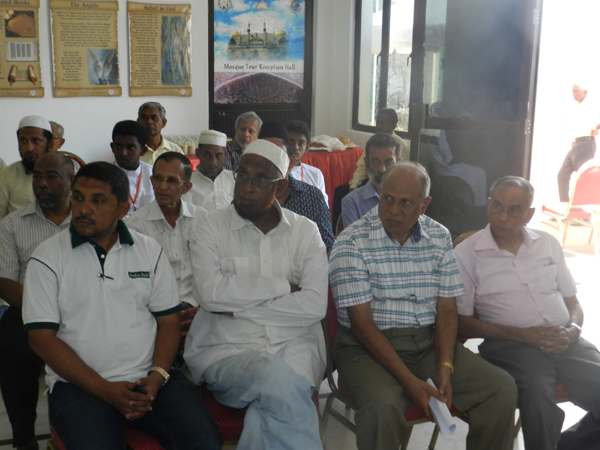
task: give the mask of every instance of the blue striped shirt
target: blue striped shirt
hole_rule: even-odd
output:
[[[346,308],[370,302],[375,322],[379,329],[406,327],[421,327],[434,324],[436,316],[436,305],[438,297],[455,297],[464,293],[462,283],[453,252],[450,233],[447,229],[427,216],[421,215],[411,237],[402,245],[387,235],[378,214],[378,207],[376,207],[340,234],[333,248],[329,264],[329,274],[340,323],[349,327],[350,323]]]

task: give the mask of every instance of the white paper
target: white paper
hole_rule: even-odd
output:
[[[455,422],[446,404],[432,396],[430,398],[429,405],[435,420],[443,437],[450,437],[454,432],[456,428]],[[430,378],[426,382],[436,390],[438,389]]]

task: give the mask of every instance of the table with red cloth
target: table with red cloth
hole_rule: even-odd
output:
[[[324,151],[309,151],[305,153],[302,162],[318,168],[322,171],[324,177],[329,203],[329,207],[331,210],[335,188],[350,181],[356,169],[356,165],[364,150],[357,147],[352,147],[344,150]]]
[[[364,150],[357,147],[352,147],[344,150],[324,151],[309,151],[305,153],[302,162],[318,168],[322,171],[324,177],[329,203],[329,207],[331,210],[335,188],[350,181],[356,169],[356,165]],[[194,171],[199,162],[198,158],[194,155],[186,155],[190,161]]]

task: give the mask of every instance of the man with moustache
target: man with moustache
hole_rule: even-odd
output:
[[[190,180],[192,173],[192,165],[186,156],[175,152],[167,152],[160,155],[155,161],[151,178],[155,196],[155,200],[139,209],[126,220],[127,227],[153,238],[160,244],[167,255],[175,276],[179,291],[182,308],[180,315],[182,320],[181,327],[184,334],[188,330],[192,320],[198,309],[198,303],[192,294],[192,280],[190,242],[192,238],[192,225],[194,217],[206,213],[205,209],[182,200],[185,195],[192,187]]]
[[[233,205],[203,216],[194,228],[195,236],[192,253],[194,291],[201,307],[192,324],[186,343],[184,357],[196,383],[205,382],[218,401],[229,407],[247,408],[244,425],[238,448],[274,448],[321,449],[318,415],[310,396],[321,383],[325,366],[325,346],[320,321],[325,315],[327,302],[326,251],[315,224],[307,219],[281,207],[275,197],[289,166],[289,158],[281,148],[268,141],[260,139],[248,145],[237,168]]]
[[[252,111],[251,111],[240,114],[236,119],[235,126],[235,136],[227,145],[228,152],[224,167],[228,170],[235,171],[245,148],[252,142],[258,138],[258,135],[262,125],[262,121],[258,115]]]
[[[191,176],[192,188],[186,197],[187,201],[210,211],[227,207],[232,202],[235,181],[232,172],[224,168],[224,163],[227,156],[227,138],[225,134],[217,131],[205,130],[200,135],[196,152],[199,162],[197,169]]]
[[[32,188],[32,173],[34,165],[38,158],[52,149],[53,143],[52,129],[49,121],[40,116],[26,116],[21,119],[17,131],[18,144],[21,160],[14,163],[0,170],[0,220],[10,213],[31,203],[35,200]]]
[[[469,433],[466,440],[467,450],[512,450],[514,441],[514,415],[516,403],[516,388],[513,379],[504,371],[488,363],[456,341],[458,320],[455,297],[464,292],[453,252],[450,234],[446,228],[424,215],[431,199],[429,195],[430,179],[422,165],[411,162],[401,162],[388,169],[383,178],[379,204],[340,234],[333,249],[329,264],[330,281],[340,324],[336,338],[334,354],[341,382],[356,406],[357,446],[360,450],[397,450],[409,430],[404,415],[413,403],[430,420],[434,420],[428,403],[433,396],[450,407],[453,403],[459,410],[469,416]],[[427,384],[430,378],[436,387]]]
[[[222,440],[195,387],[183,374],[171,368],[180,343],[179,294],[173,272],[161,247],[155,240],[129,229],[121,220],[129,210],[127,177],[120,169],[105,161],[85,165],[76,175],[72,195],[72,223],[70,228],[45,242],[34,251],[28,266],[24,289],[23,318],[32,349],[46,362],[46,382],[49,387],[49,412],[52,425],[67,448],[85,450],[125,448],[124,427],[137,429],[153,436],[167,449],[221,449]]]
[[[153,165],[157,158],[163,153],[170,151],[184,154],[180,146],[166,139],[162,135],[162,129],[167,125],[166,110],[159,102],[147,102],[139,107],[137,122],[141,124],[146,129],[148,138],[146,143],[142,148],[142,154],[140,160],[148,164]]]
[[[70,192],[73,180],[73,164],[66,156],[49,152],[39,157],[33,166],[32,185],[35,198],[34,202],[8,215],[0,224],[0,296],[11,305],[0,320],[0,388],[12,429],[14,448],[30,450],[38,448],[35,433],[36,410],[39,388],[39,378],[43,364],[40,358],[31,350],[21,316],[24,278],[29,258],[37,246],[54,235],[68,228],[71,218]]]
[[[369,176],[368,183],[345,196],[342,201],[342,216],[344,227],[347,227],[357,220],[373,208],[379,203],[379,192],[383,175],[387,169],[397,161],[401,161],[401,150],[397,140],[386,134],[376,134],[367,141],[365,149],[365,157],[367,172]]]
[[[152,171],[152,166],[140,160],[142,150],[146,144],[147,134],[145,128],[137,122],[129,120],[125,120],[117,123],[113,130],[111,147],[115,160],[115,164],[119,166],[127,176],[129,183],[129,198],[130,206],[128,214],[132,214],[138,209],[154,200],[154,195],[150,178]]]

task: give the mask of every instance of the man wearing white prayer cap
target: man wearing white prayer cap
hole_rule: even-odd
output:
[[[201,133],[196,151],[199,163],[191,178],[192,188],[185,198],[188,202],[206,209],[210,211],[227,207],[232,201],[235,181],[232,172],[223,167],[227,154],[227,138],[225,134],[215,130],[206,130]]]
[[[208,214],[196,221],[191,247],[194,294],[200,305],[187,337],[184,357],[196,383],[205,382],[218,401],[227,406],[247,409],[244,428],[238,448],[257,448],[322,449],[317,410],[311,399],[321,382],[325,367],[325,346],[320,321],[325,315],[327,303],[327,259],[325,247],[315,223],[280,206],[276,199],[277,189],[282,187],[289,164],[288,156],[279,146],[259,138],[246,147],[235,173],[234,201],[232,205]]]
[[[40,116],[33,115],[23,117],[19,123],[17,131],[19,150],[21,160],[14,163],[2,169],[0,179],[0,220],[10,213],[35,201],[32,185],[32,173],[34,164],[41,155],[48,152],[52,148],[53,138],[52,129],[48,120]]]

